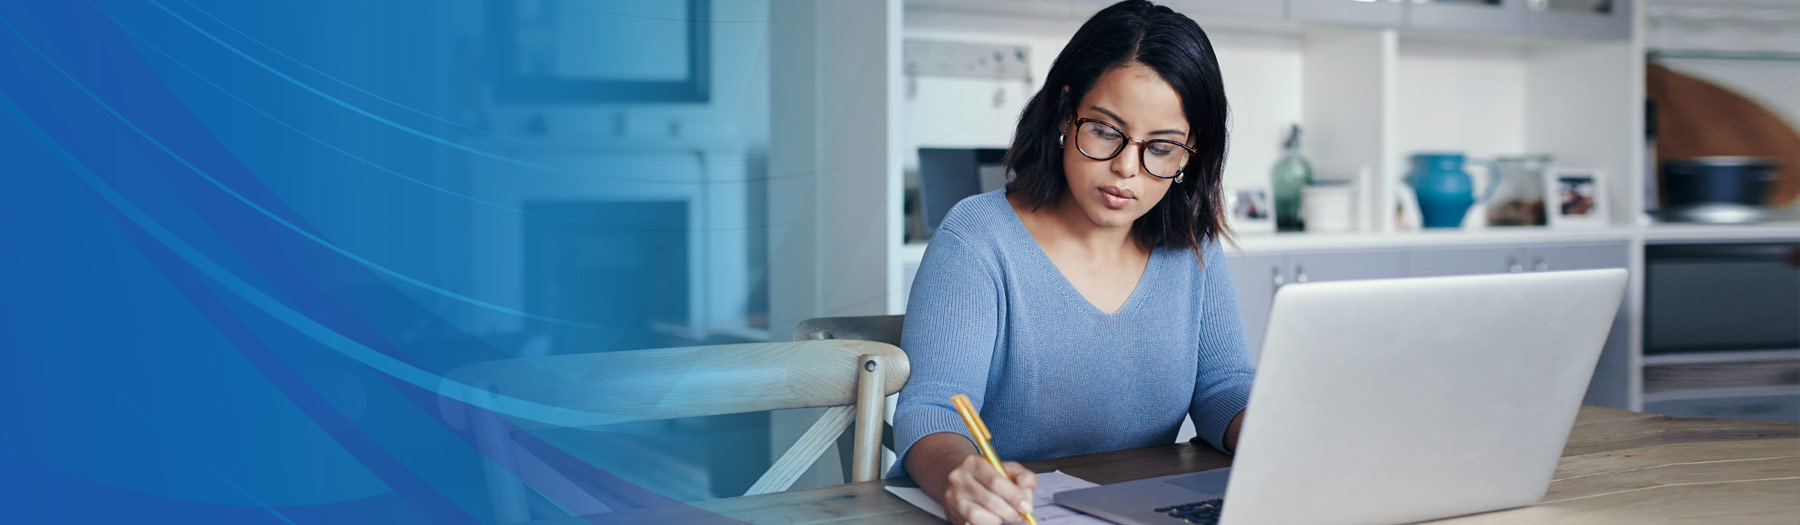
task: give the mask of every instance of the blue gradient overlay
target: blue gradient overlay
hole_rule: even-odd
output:
[[[768,463],[768,419],[719,418],[580,427],[599,416],[497,394],[446,377],[471,364],[514,357],[729,342],[706,327],[766,327],[765,229],[760,200],[768,126],[766,2],[438,1],[29,0],[0,3],[0,181],[0,239],[6,247],[0,289],[0,385],[10,406],[0,440],[0,523],[500,523],[519,518],[606,522],[617,512],[651,507],[689,522],[728,521],[687,506],[687,502],[739,494]],[[633,89],[594,89],[578,100],[495,96],[519,72],[495,65],[661,78],[690,27],[704,28],[703,99],[652,100]],[[517,51],[490,38],[495,12],[518,14],[520,26],[595,23],[592,37],[526,43]],[[483,441],[477,428],[505,434],[501,447]],[[581,42],[657,42],[639,49]]]

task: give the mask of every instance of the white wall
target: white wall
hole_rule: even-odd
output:
[[[1442,44],[1413,45],[1403,38],[1398,55],[1396,96],[1398,124],[1396,132],[1397,152],[1405,157],[1421,151],[1462,151],[1477,157],[1522,153],[1525,149],[1527,63],[1522,51],[1507,47]],[[1410,169],[1404,162],[1400,169]]]
[[[799,321],[812,317],[880,315],[899,309],[900,175],[900,0],[775,0],[770,3],[771,39],[771,111],[779,125],[770,129],[769,176],[770,323],[773,337],[785,340]],[[777,454],[789,447],[822,412],[822,408],[772,412],[772,444]],[[834,447],[796,482],[795,489],[840,483],[844,480]]]
[[[895,257],[900,237],[899,103],[899,0],[824,2],[813,0],[774,1],[771,16],[777,26],[773,47],[771,109],[781,124],[771,129],[769,186],[772,330],[785,336],[797,322],[811,317],[884,314],[894,308],[900,280]]]

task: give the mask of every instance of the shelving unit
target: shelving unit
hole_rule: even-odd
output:
[[[1607,179],[1611,224],[1632,225],[1641,206],[1643,55],[1639,43],[1629,38],[1597,39],[1534,36],[1523,0],[1497,0],[1491,7],[1331,0],[1289,0],[1281,17],[1270,15],[1267,1],[1262,16],[1246,16],[1240,1],[1192,0],[1168,3],[1201,21],[1213,40],[1226,74],[1227,92],[1233,103],[1233,141],[1224,184],[1231,187],[1268,187],[1268,169],[1279,154],[1280,134],[1290,122],[1304,126],[1307,153],[1321,179],[1348,179],[1366,168],[1377,175],[1371,187],[1375,210],[1393,209],[1392,196],[1407,169],[1407,155],[1422,151],[1465,151],[1474,156],[1532,152],[1551,153],[1563,164],[1602,169]],[[1040,79],[1072,31],[1104,2],[1001,0],[987,2],[907,1],[904,37],[1019,42],[1031,48],[1033,76]],[[906,147],[933,145],[1005,147],[1019,109],[1037,86],[997,84],[986,89],[964,82],[965,96],[954,96],[952,82],[910,78]],[[953,100],[1002,100],[991,107],[962,107],[947,119],[937,108]],[[1392,231],[1365,209],[1366,231]],[[1605,20],[1615,25],[1635,10],[1627,4]],[[936,127],[914,129],[913,116]],[[1497,17],[1520,22],[1476,24]]]
[[[1305,151],[1320,179],[1342,179],[1364,171],[1374,174],[1360,232],[1340,234],[1241,234],[1233,268],[1246,260],[1360,253],[1385,261],[1384,253],[1433,253],[1453,249],[1607,246],[1633,277],[1615,332],[1624,358],[1603,367],[1597,380],[1624,390],[1617,408],[1643,409],[1643,255],[1646,244],[1671,243],[1800,240],[1800,222],[1733,226],[1651,224],[1644,217],[1644,142],[1645,6],[1642,0],[1618,0],[1607,14],[1538,11],[1527,0],[1494,0],[1483,5],[1339,0],[1177,0],[1165,3],[1198,20],[1216,46],[1232,104],[1232,139],[1224,185],[1269,188],[1269,170],[1279,154],[1280,132],[1296,122],[1306,131]],[[1442,150],[1463,151],[1475,157],[1549,152],[1559,165],[1598,169],[1605,185],[1607,221],[1592,230],[1533,227],[1481,228],[1482,208],[1471,209],[1468,228],[1446,231],[1397,231],[1391,217],[1411,153]],[[1031,50],[1031,75],[1039,80],[1078,25],[1107,2],[1096,0],[998,0],[990,2],[906,0],[902,37],[1023,44]],[[1019,110],[1038,84],[998,85],[908,78],[909,92],[902,115],[903,147],[936,146],[1006,147]],[[926,246],[920,243],[901,246],[892,262],[908,285]],[[951,112],[938,106],[972,98],[985,102]],[[1267,268],[1234,279],[1268,280]],[[914,116],[932,121],[931,130],[915,125]]]

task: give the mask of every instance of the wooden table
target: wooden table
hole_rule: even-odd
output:
[[[1583,406],[1545,498],[1538,505],[1439,521],[1460,524],[1511,523],[1762,523],[1800,524],[1800,423],[1670,417]],[[914,486],[908,479],[893,479],[701,502],[679,508],[644,509],[547,523],[678,523],[746,521],[756,523],[943,523],[883,490],[887,485]],[[1026,463],[1034,472],[1060,471],[1101,484],[1229,466],[1231,459],[1207,446],[1182,443]]]

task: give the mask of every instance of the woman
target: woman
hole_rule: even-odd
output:
[[[1204,32],[1188,17],[1141,0],[1129,0],[1104,9],[1083,25],[1051,66],[1045,85],[1024,110],[1005,163],[1015,177],[1004,190],[964,199],[947,214],[927,250],[911,294],[902,344],[914,368],[896,411],[897,474],[907,474],[944,506],[952,523],[992,524],[1018,520],[1029,508],[1035,477],[1017,463],[1007,462],[1010,482],[982,459],[948,398],[967,393],[991,431],[995,448],[1004,458],[1024,461],[1172,443],[1185,416],[1191,415],[1203,440],[1227,452],[1234,448],[1253,373],[1238,307],[1219,243],[1230,236],[1223,219],[1220,181],[1226,145],[1226,100],[1216,58]]]

